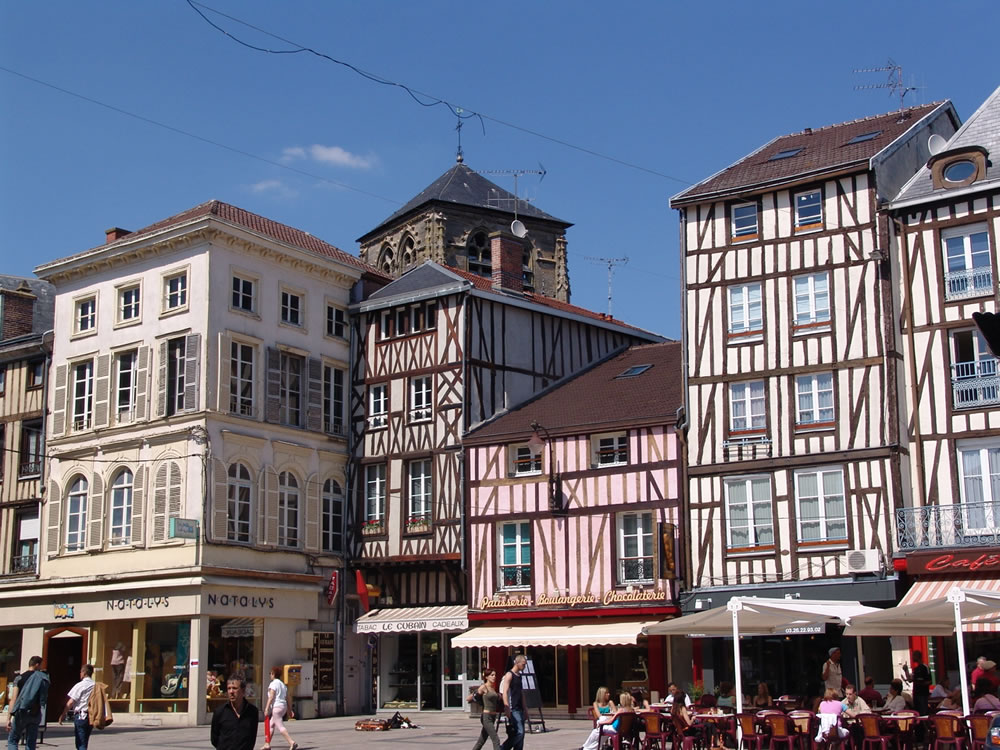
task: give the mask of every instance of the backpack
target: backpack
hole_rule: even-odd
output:
[[[101,730],[113,723],[113,716],[107,696],[107,685],[100,682],[95,682],[94,688],[88,701],[87,711],[89,724],[93,727]]]

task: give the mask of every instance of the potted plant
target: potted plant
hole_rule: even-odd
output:
[[[376,535],[384,533],[384,520],[380,518],[378,519],[367,519],[362,524],[362,535]]]
[[[430,531],[430,518],[426,516],[412,516],[407,519],[406,526],[406,531],[409,533],[424,533]]]

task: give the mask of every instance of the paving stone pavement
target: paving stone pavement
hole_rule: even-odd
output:
[[[479,722],[462,712],[436,712],[423,714],[412,713],[409,717],[420,726],[415,729],[397,729],[384,732],[358,732],[353,727],[359,716],[339,717],[285,722],[289,731],[302,750],[344,750],[361,746],[385,750],[405,744],[405,750],[429,750],[433,748],[471,749],[479,735]],[[90,741],[89,750],[135,750],[145,748],[204,748],[211,750],[209,726],[174,728],[113,726],[101,731],[95,730]],[[545,719],[547,732],[536,732],[525,736],[524,750],[578,750],[590,732],[591,722],[583,719]],[[71,724],[60,726],[49,726],[43,742],[38,744],[39,750],[75,750]],[[280,736],[272,745],[273,750],[285,750],[287,745]],[[257,750],[263,746],[263,725],[258,733]],[[392,715],[379,712],[378,719]],[[6,736],[3,732],[2,746],[6,747]],[[504,740],[504,728],[500,729],[500,738]],[[488,742],[483,750],[492,750]]]

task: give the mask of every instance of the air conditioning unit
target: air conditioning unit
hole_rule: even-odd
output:
[[[871,573],[876,573],[881,572],[881,556],[879,550],[851,550],[846,553],[846,562],[847,572],[852,574]]]

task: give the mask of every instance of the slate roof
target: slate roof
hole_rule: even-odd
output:
[[[462,163],[457,163],[401,208],[356,241],[363,242],[389,224],[429,203],[436,201],[495,211],[513,216],[514,194],[500,187]],[[566,227],[573,225],[548,214],[523,199],[517,198],[517,213],[519,217],[529,217],[558,223]]]
[[[867,162],[925,117],[939,107],[946,106],[948,102],[936,102],[887,113],[777,137],[752,153],[694,186],[679,193],[671,199],[671,206],[686,204],[718,194],[736,193],[810,174]],[[871,133],[879,133],[874,138],[850,144],[851,139]],[[772,159],[777,154],[797,149],[802,149],[788,158]]]
[[[34,304],[32,332],[30,336],[17,337],[17,339],[10,339],[2,342],[4,346],[14,341],[33,338],[53,329],[54,319],[54,306],[55,288],[53,284],[37,278],[30,278],[8,275],[0,275],[0,289],[11,290],[17,290],[21,285],[26,283],[37,298]]]
[[[972,146],[982,146],[989,152],[990,156],[985,180],[975,182],[968,188],[978,189],[1000,180],[1000,88],[999,86],[950,138],[945,150],[949,150]],[[892,202],[895,203],[946,195],[953,190],[945,188],[934,189],[930,169],[925,165],[903,186]]]
[[[206,217],[215,217],[224,222],[238,226],[282,243],[294,246],[315,254],[328,257],[382,278],[386,278],[381,272],[354,256],[302,230],[294,228],[243,209],[217,200],[210,200],[129,234],[114,242],[98,246],[82,253],[39,266],[37,271],[66,260],[83,257],[89,254],[113,248],[143,237]]]
[[[506,297],[535,304],[545,308],[608,323],[620,327],[630,329],[644,336],[660,339],[659,335],[634,326],[602,313],[596,312],[543,295],[530,292],[515,293],[494,289],[490,279],[456,268],[442,266],[434,261],[426,260],[400,277],[370,295],[365,302],[384,300],[391,306],[393,299],[430,291],[437,287],[453,286],[457,280],[470,282],[477,290],[495,295],[500,298]]]
[[[560,383],[554,385],[534,398],[472,430],[462,441],[472,443],[496,442],[531,436],[531,421],[536,421],[554,435],[566,435],[615,429],[634,424],[671,424],[675,422],[677,409],[683,404],[682,383],[682,342],[671,342],[633,346]],[[631,367],[648,364],[653,366],[641,374],[631,377],[617,377]]]

